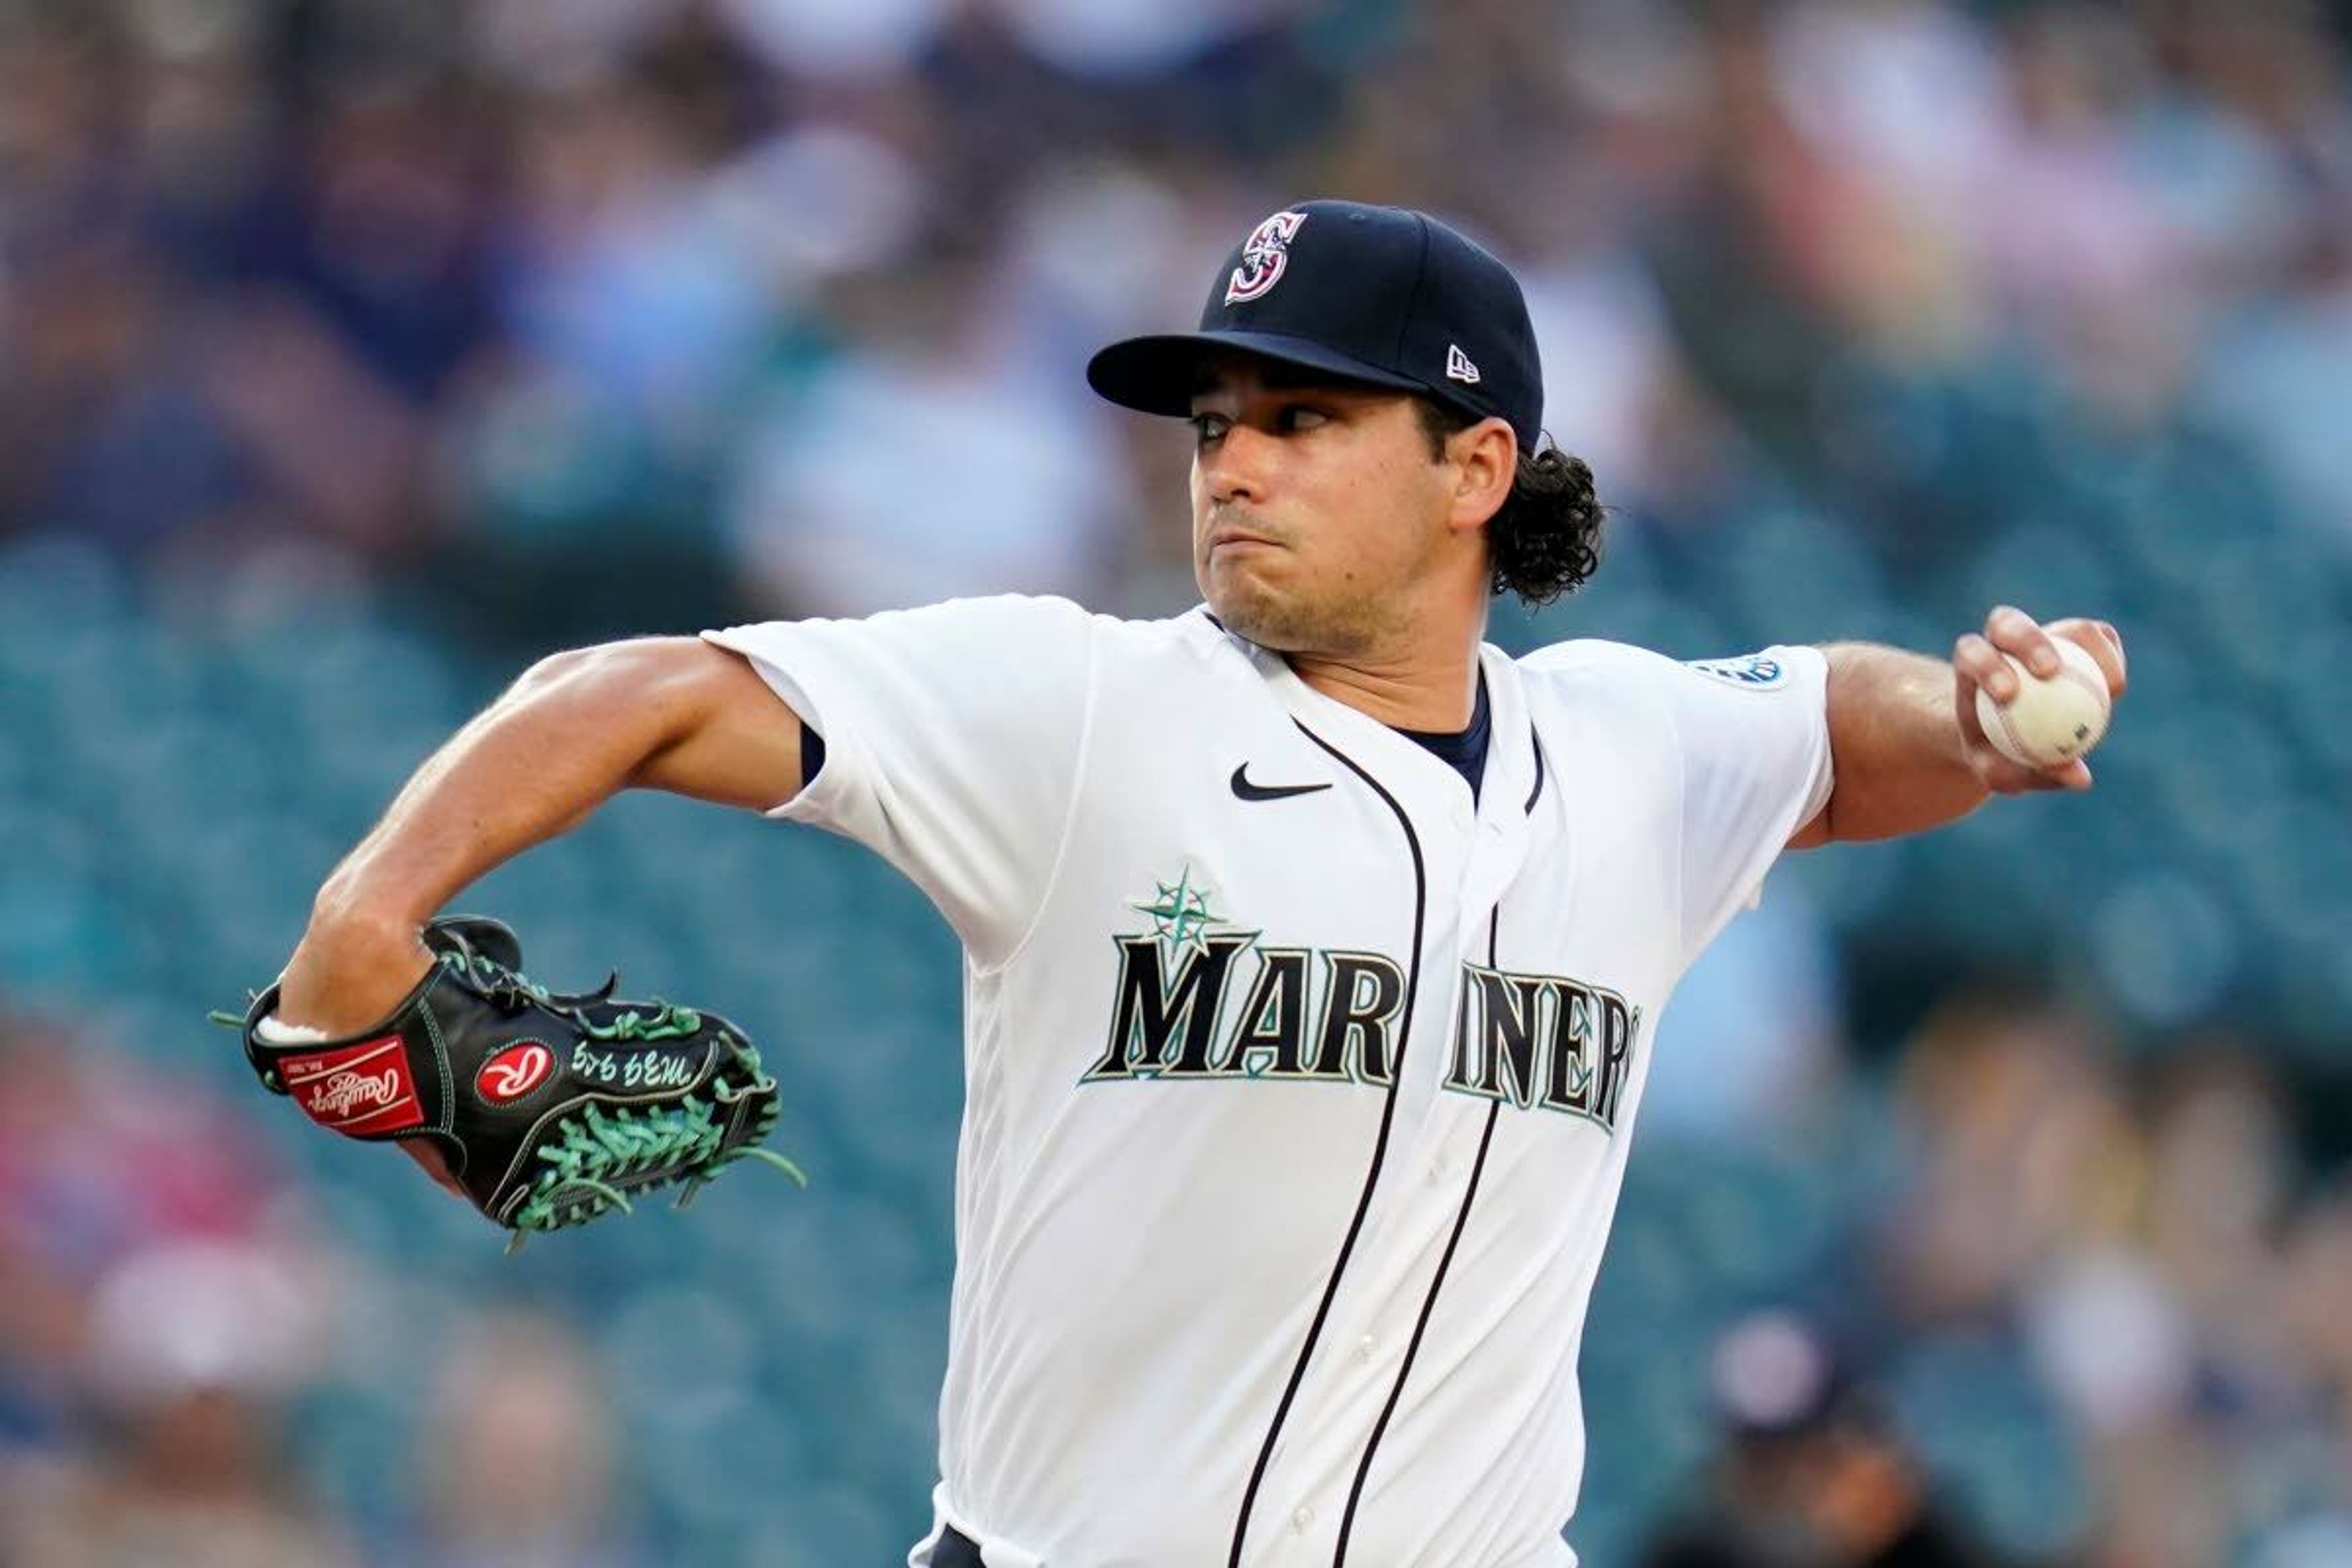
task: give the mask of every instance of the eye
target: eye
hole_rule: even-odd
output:
[[[1326,410],[1309,405],[1295,404],[1283,406],[1277,417],[1279,429],[1286,433],[1296,433],[1310,430],[1328,422],[1329,416]]]
[[[1232,420],[1224,415],[1212,413],[1199,413],[1191,416],[1189,422],[1194,429],[1198,445],[1208,446],[1223,437],[1231,426]]]

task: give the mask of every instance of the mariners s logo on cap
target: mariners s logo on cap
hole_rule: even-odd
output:
[[[1269,291],[1280,279],[1287,264],[1290,244],[1308,215],[1296,210],[1285,210],[1269,216],[1255,228],[1242,247],[1240,262],[1232,272],[1223,300],[1229,305],[1258,299]]]
[[[1520,287],[1501,261],[1459,232],[1415,210],[1336,200],[1297,201],[1259,222],[1210,276],[1197,331],[1135,336],[1107,345],[1087,363],[1088,383],[1108,400],[1149,413],[1186,418],[1213,355],[1239,353],[1286,365],[1311,378],[1423,395],[1475,418],[1499,416],[1511,424],[1523,453],[1536,452],[1541,441],[1542,380],[1536,343]]]

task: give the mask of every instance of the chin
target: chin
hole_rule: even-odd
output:
[[[1279,597],[1268,592],[1262,584],[1228,574],[1221,577],[1213,574],[1201,585],[1212,612],[1227,629],[1260,646],[1279,650],[1289,645],[1283,633],[1291,617],[1286,615]]]
[[[1208,594],[1211,609],[1228,630],[1264,648],[1281,653],[1316,653],[1335,651],[1336,638],[1326,616],[1317,614],[1315,608],[1271,593],[1254,584]]]

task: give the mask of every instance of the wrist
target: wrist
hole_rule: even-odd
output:
[[[306,933],[321,937],[346,934],[355,940],[415,939],[437,909],[437,901],[428,902],[404,890],[386,887],[382,876],[372,876],[366,863],[367,847],[363,846],[334,870],[315,894]]]
[[[321,901],[315,903],[299,946],[331,953],[379,954],[412,950],[424,952],[421,938],[424,922],[387,908]]]
[[[421,941],[422,921],[375,905],[356,903],[330,897],[324,889],[314,906],[311,921],[280,979],[277,1016],[285,1024],[319,1028],[334,1038],[371,1027],[390,1013],[433,963],[432,956]]]

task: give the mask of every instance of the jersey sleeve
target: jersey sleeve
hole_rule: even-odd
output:
[[[1776,646],[1744,657],[1682,664],[1662,659],[1656,668],[1656,695],[1673,717],[1681,753],[1683,783],[1680,866],[1685,964],[1696,956],[1740,908],[1759,897],[1764,877],[1795,832],[1818,814],[1830,797],[1833,778],[1826,709],[1827,660],[1816,647]]]
[[[963,600],[859,619],[772,622],[704,632],[706,640],[745,656],[782,700],[824,740],[824,763],[800,792],[767,815],[818,826],[870,847],[923,889],[984,966],[1010,955],[1042,904],[1069,816],[1093,684],[1094,618],[1066,600],[1001,597]]]
[[[1558,644],[1529,656],[1529,666],[1594,691],[1589,708],[1612,732],[1647,753],[1643,774],[1680,784],[1675,811],[1661,829],[1675,835],[1672,862],[1677,869],[1681,967],[1687,965],[1742,906],[1756,900],[1766,874],[1792,835],[1825,805],[1833,784],[1826,706],[1828,661],[1818,648],[1778,646],[1741,657],[1682,663],[1648,650],[1606,641],[1581,640]]]

